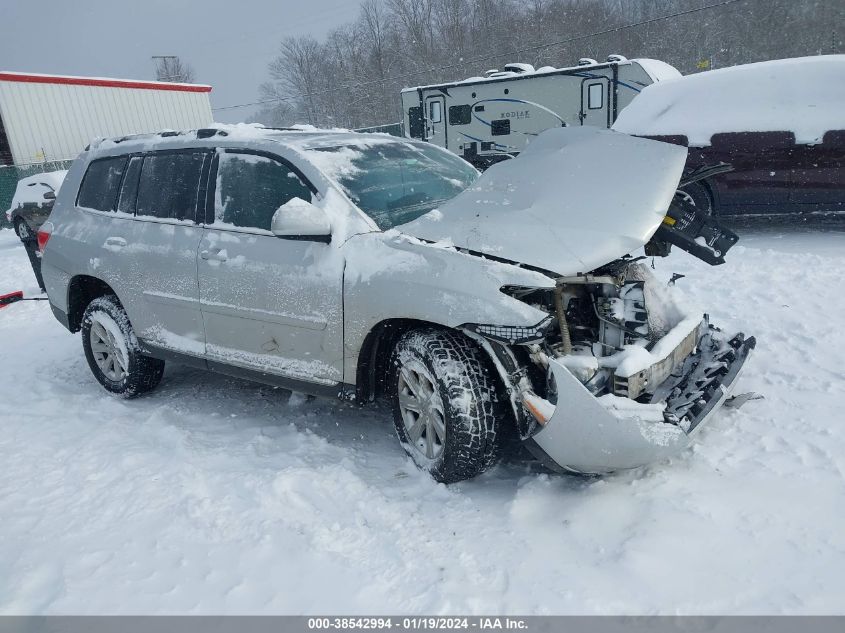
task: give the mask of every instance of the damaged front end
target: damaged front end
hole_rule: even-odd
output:
[[[483,343],[507,381],[522,440],[541,461],[554,468],[583,473],[602,473],[641,466],[672,455],[687,446],[694,435],[727,398],[756,340],[740,334],[728,336],[710,324],[707,316],[692,317],[684,313],[672,299],[671,288],[658,282],[642,262],[628,257],[586,274],[558,278],[554,288],[504,287],[502,291],[550,314],[534,328],[514,333],[505,328],[487,331],[478,326],[466,326],[466,332]]]

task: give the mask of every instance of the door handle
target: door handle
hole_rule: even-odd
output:
[[[126,246],[127,242],[124,238],[118,237],[109,237],[104,241],[103,247],[107,249],[120,249]]]
[[[222,262],[227,260],[227,255],[225,250],[215,249],[211,249],[207,250],[200,251],[200,256],[203,260],[212,261],[217,261]]]

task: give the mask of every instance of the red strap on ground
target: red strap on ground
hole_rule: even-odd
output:
[[[18,291],[7,294],[0,295],[0,309],[1,309],[12,303],[23,300],[24,296],[22,291]]]

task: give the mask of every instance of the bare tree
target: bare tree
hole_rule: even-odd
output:
[[[156,63],[156,81],[183,83],[193,83],[195,78],[194,70],[190,65],[183,61],[177,56],[152,56]]]
[[[712,0],[362,0],[358,19],[329,33],[322,41],[312,38],[285,38],[269,67],[271,81],[261,87],[262,98],[271,102],[255,119],[278,126],[300,121],[322,126],[362,127],[394,122],[401,118],[399,94],[403,87],[462,79],[514,61],[562,67],[574,65],[581,56],[603,59],[610,53],[662,59],[686,73],[756,61],[842,51],[845,16],[842,0],[744,0],[706,10],[683,13],[704,6]]]

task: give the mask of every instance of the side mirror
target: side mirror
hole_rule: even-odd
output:
[[[322,238],[321,241],[330,241],[331,227],[329,220],[324,211],[311,203],[295,197],[277,209],[271,221],[271,232],[278,237],[299,238]]]
[[[46,200],[55,200],[56,196],[55,192],[51,191],[48,191],[43,194],[43,199]]]

